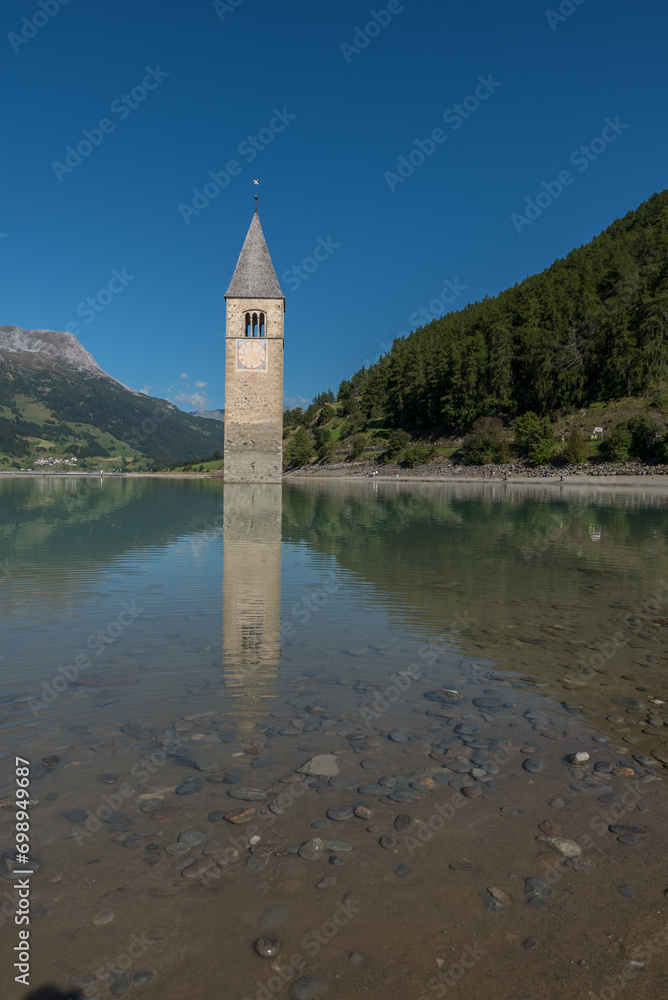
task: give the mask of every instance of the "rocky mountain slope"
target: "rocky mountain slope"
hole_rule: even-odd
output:
[[[156,463],[190,461],[224,448],[224,426],[219,420],[203,420],[183,412],[168,401],[147,396],[128,388],[105,372],[72,334],[49,330],[25,330],[15,326],[0,326],[0,462],[24,465],[33,458],[68,454],[86,458],[152,459]]]

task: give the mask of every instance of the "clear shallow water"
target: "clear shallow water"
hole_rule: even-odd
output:
[[[664,498],[544,487],[355,483],[223,488],[217,481],[45,479],[0,481],[3,644],[0,658],[3,774],[2,799],[11,794],[10,753],[35,763],[32,848],[42,866],[33,879],[33,985],[82,979],[89,996],[111,996],[104,965],[129,963],[128,976],[150,970],[153,981],[128,985],[146,997],[206,996],[223,984],[230,997],[284,996],[295,954],[340,997],[468,996],[551,997],[600,987],[602,975],[634,974],[634,996],[655,996],[666,967],[665,952],[650,953],[644,969],[629,964],[635,952],[663,930],[667,733],[659,700],[664,697],[668,584]],[[310,827],[331,808],[366,801],[375,815],[332,822],[322,835],[352,844],[339,867],[283,853],[320,832]],[[199,878],[183,878],[166,849],[182,831],[195,829],[210,838],[186,857],[223,861]],[[289,908],[276,970],[251,949],[270,903]],[[314,754],[334,753],[349,788],[288,780]],[[582,845],[584,861],[567,868],[552,845],[536,840],[546,819]],[[278,811],[229,797],[234,784],[217,781],[230,768],[242,768],[239,785],[265,790]],[[547,875],[554,885],[544,910],[526,901],[524,879]],[[5,948],[13,947],[12,882],[4,886]],[[246,825],[206,818],[244,805],[256,810]],[[647,829],[628,844],[607,828],[616,822]],[[592,755],[587,770],[569,768],[564,756],[582,748]],[[1,809],[3,848],[12,845],[10,804]],[[424,698],[429,691],[453,688],[463,697],[439,702]],[[249,856],[249,825],[260,837],[265,853]],[[137,958],[126,959],[133,933],[148,944]],[[194,794],[178,795],[175,788],[193,776],[202,784]],[[383,778],[390,796],[357,792]],[[103,926],[91,922],[98,911],[112,908],[115,918]],[[413,820],[409,831],[395,831],[395,817],[405,813]],[[175,765],[177,749],[188,760],[213,769]],[[112,807],[123,815],[115,824],[99,817]],[[74,809],[88,813],[84,822],[63,818]],[[541,771],[526,771],[528,757],[541,759]],[[53,768],[38,765],[48,754],[61,758]],[[391,835],[397,843],[382,849],[377,839]],[[142,810],[154,798],[162,809]]]

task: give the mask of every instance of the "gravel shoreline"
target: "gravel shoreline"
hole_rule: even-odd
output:
[[[292,470],[284,474],[284,480],[299,479],[328,479],[349,480],[370,479],[377,481],[412,482],[416,481],[485,484],[532,484],[581,486],[612,487],[637,487],[658,489],[668,491],[668,465],[648,466],[635,462],[559,467],[548,466],[532,467],[520,464],[477,466],[464,466],[452,464],[419,466],[412,469],[389,465],[379,465],[369,462],[340,462],[321,466],[310,466]]]

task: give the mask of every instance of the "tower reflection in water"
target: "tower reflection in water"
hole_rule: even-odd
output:
[[[276,696],[275,683],[278,677],[280,654],[281,540],[282,490],[281,484],[225,484],[223,498],[223,674],[227,693],[238,700],[238,723],[253,725],[261,713],[265,712],[268,700]]]

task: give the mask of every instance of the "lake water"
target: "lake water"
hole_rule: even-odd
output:
[[[668,636],[667,498],[652,493],[546,486],[294,481],[284,486],[227,486],[208,480],[4,478],[0,481],[1,750],[2,954],[11,968],[18,937],[14,867],[15,756],[30,761],[30,985],[74,986],[87,998],[130,994],[146,1000],[221,997],[251,1000],[318,995],[317,976],[333,998],[561,1000],[564,996],[657,998],[668,995],[667,801],[666,656]],[[253,947],[262,936],[281,940],[280,953],[264,958]],[[9,977],[11,998],[29,994]],[[590,755],[582,766],[568,763],[576,751]]]

